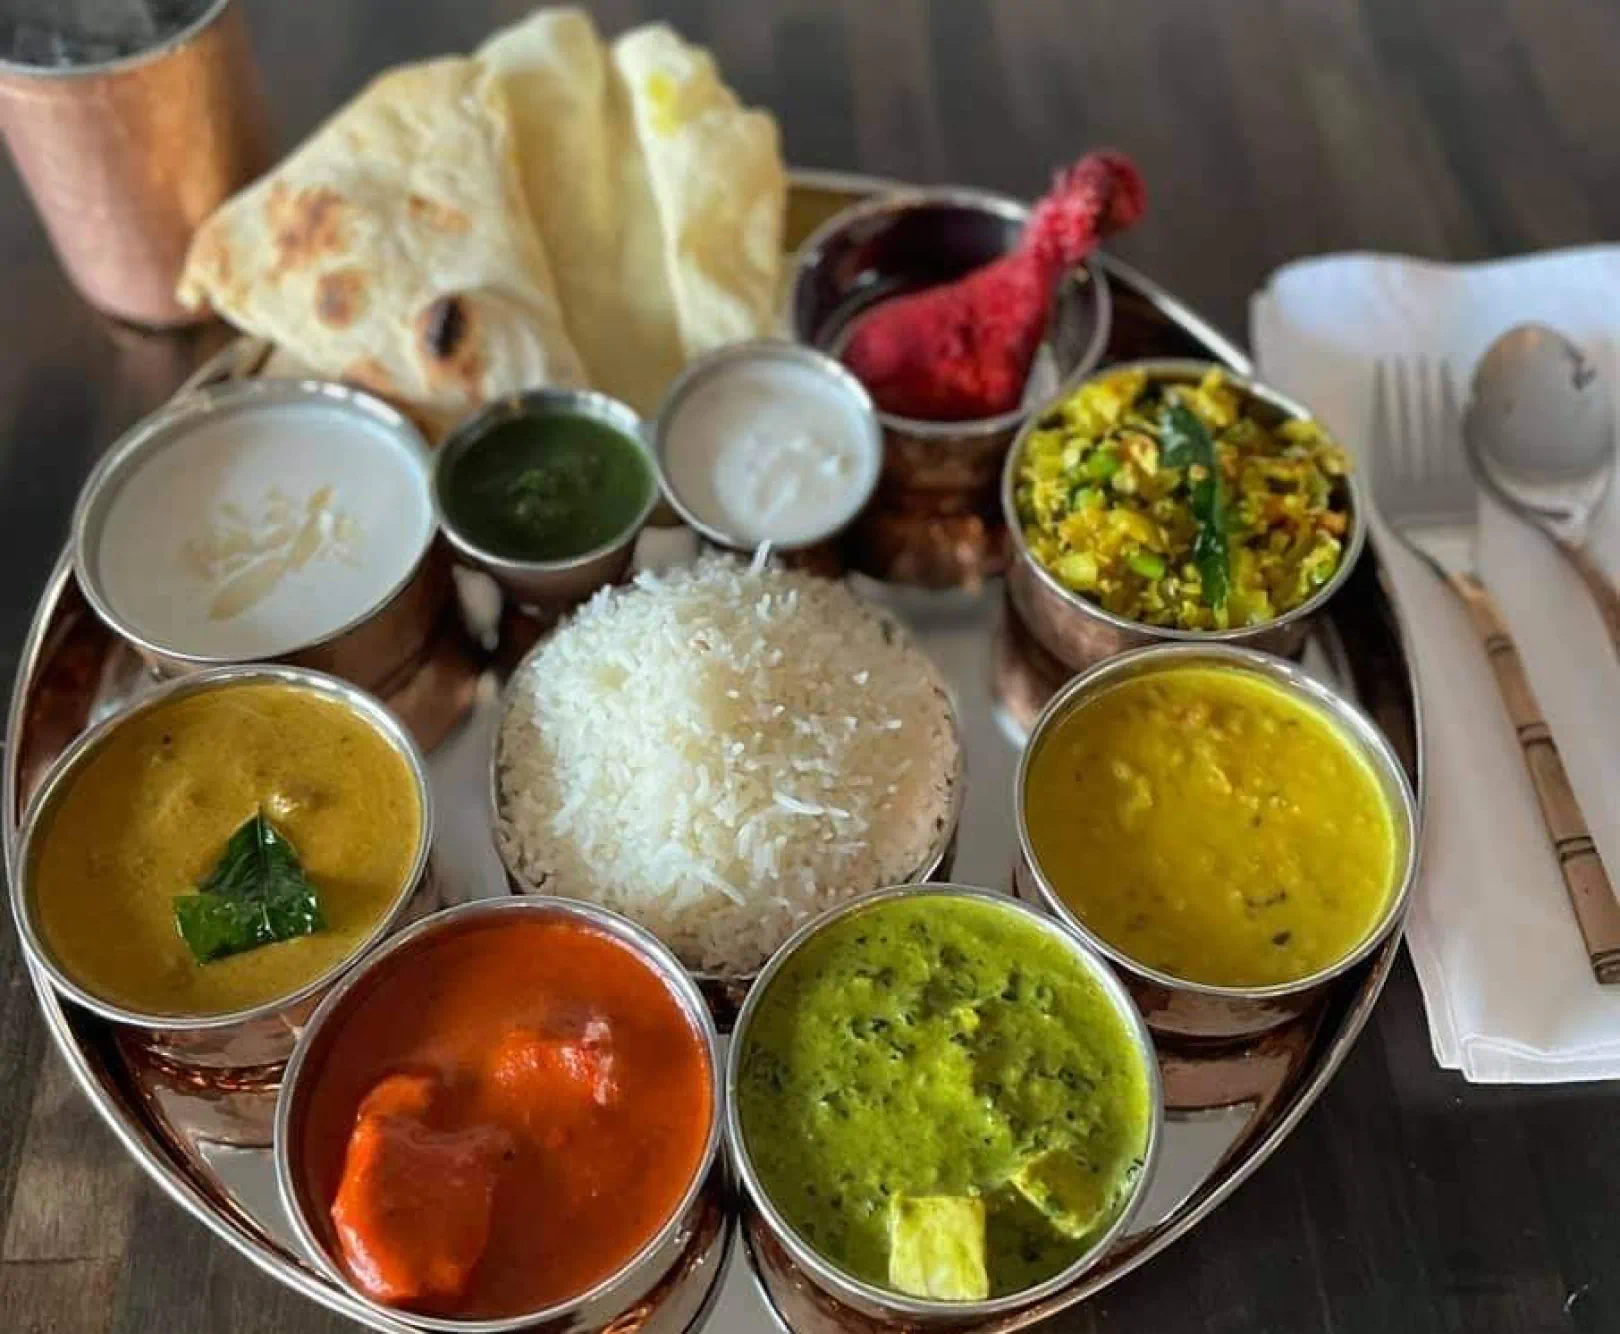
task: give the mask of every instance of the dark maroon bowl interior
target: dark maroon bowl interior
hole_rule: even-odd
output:
[[[976,206],[944,202],[924,202],[862,217],[825,238],[814,252],[806,252],[793,295],[793,328],[797,339],[826,351],[836,352],[853,317],[879,300],[953,280],[1007,253],[1017,242],[1024,224]]]

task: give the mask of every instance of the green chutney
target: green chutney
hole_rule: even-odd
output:
[[[441,482],[440,496],[447,521],[466,540],[496,557],[521,561],[559,561],[580,556],[620,539],[640,517],[654,486],[652,469],[641,446],[612,426],[581,413],[557,412],[504,420],[465,448]]]
[[[893,1289],[891,1243],[897,1197],[961,1197],[982,1202],[984,1263],[991,1297],[1021,1291],[1065,1269],[1116,1219],[1143,1164],[1151,1116],[1148,1074],[1133,1034],[1097,981],[1064,945],[1013,908],[963,897],[929,896],[882,902],[844,918],[807,942],[770,983],[744,1036],[737,1104],[744,1141],[764,1190],[795,1233],[836,1267],[868,1283]],[[1055,1161],[1063,1163],[1061,1186],[1088,1201],[1078,1220],[1029,1183]]]

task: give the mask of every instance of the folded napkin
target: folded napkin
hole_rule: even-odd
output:
[[[1428,762],[1424,868],[1407,931],[1439,1064],[1484,1084],[1576,1081],[1620,1076],[1620,987],[1600,988],[1593,977],[1509,722],[1477,638],[1450,592],[1375,522],[1372,542],[1389,573],[1416,645]],[[1602,246],[1479,265],[1453,266],[1373,255],[1335,255],[1282,268],[1251,302],[1252,337],[1263,377],[1309,404],[1367,467],[1374,363],[1380,357],[1424,355],[1447,361],[1464,389],[1481,354],[1497,335],[1517,323],[1540,320],[1582,343],[1615,390],[1620,374],[1614,351],[1620,328],[1620,248]],[[1488,502],[1483,525],[1482,574],[1504,611],[1611,878],[1620,883],[1620,665],[1584,587],[1547,540]],[[1620,495],[1612,490],[1592,536],[1592,552],[1611,575],[1620,571]]]

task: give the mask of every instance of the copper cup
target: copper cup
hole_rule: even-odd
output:
[[[1067,275],[1055,294],[1051,324],[1031,378],[1028,401],[1012,411],[976,421],[926,421],[877,412],[884,439],[884,463],[876,493],[845,535],[846,556],[854,569],[882,581],[938,589],[974,586],[1005,568],[1009,552],[997,500],[998,477],[1009,445],[1039,399],[1087,374],[1100,362],[1108,343],[1113,303],[1102,267],[1089,262]],[[887,297],[949,281],[1006,254],[1016,245],[1030,214],[1027,206],[1003,196],[960,188],[889,193],[856,203],[822,224],[799,248],[790,297],[792,332],[798,341],[837,356],[857,318]]]
[[[200,0],[197,19],[142,50],[94,63],[73,63],[74,52],[58,45],[57,64],[46,41],[35,64],[0,58],[0,127],[61,264],[86,300],[111,316],[147,327],[171,327],[202,322],[208,315],[181,307],[173,292],[194,230],[220,203],[263,171],[270,161],[271,143],[261,84],[252,60],[243,13],[231,0]],[[9,56],[15,55],[21,22],[14,23]]]

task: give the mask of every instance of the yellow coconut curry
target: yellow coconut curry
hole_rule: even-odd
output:
[[[120,724],[72,778],[39,832],[31,862],[31,897],[46,946],[69,975],[95,996],[142,1014],[197,1017],[231,1013],[288,996],[355,953],[403,891],[422,836],[423,814],[412,771],[394,745],[369,721],[339,702],[297,686],[243,682],[178,698]]]
[[[1029,835],[1037,861],[1059,896],[1093,932],[1135,961],[1186,981],[1252,988],[1294,981],[1325,968],[1353,951],[1374,927],[1394,889],[1396,841],[1392,812],[1372,768],[1331,721],[1317,710],[1249,673],[1205,667],[1176,667],[1146,674],[1115,686],[1060,718],[1031,758],[1024,796]]]

